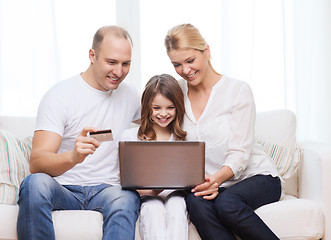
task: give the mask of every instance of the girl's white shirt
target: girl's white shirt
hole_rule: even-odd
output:
[[[140,138],[139,140],[137,133],[138,135],[138,131],[139,127],[133,127],[135,128],[130,128],[125,130],[121,136],[120,141],[140,141]],[[173,134],[174,133],[172,133],[168,141],[175,141]]]

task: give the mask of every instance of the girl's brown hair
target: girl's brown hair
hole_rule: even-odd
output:
[[[168,126],[169,129],[174,135],[175,140],[185,140],[186,136],[186,132],[181,128],[185,112],[184,98],[183,93],[176,79],[170,75],[166,74],[153,76],[147,83],[144,91],[141,98],[141,123],[138,132],[138,138],[141,140],[156,140],[156,134],[153,128],[153,122],[151,121],[152,109],[152,102],[154,98],[158,93],[170,100],[174,105],[176,110],[176,114],[175,118]]]

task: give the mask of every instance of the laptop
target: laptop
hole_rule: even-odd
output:
[[[120,181],[123,189],[187,189],[204,182],[205,172],[205,143],[196,141],[119,141],[119,148]]]

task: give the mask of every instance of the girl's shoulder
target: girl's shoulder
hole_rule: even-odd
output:
[[[126,129],[121,136],[120,141],[137,141],[138,139],[137,135],[139,127],[131,127],[133,128]]]

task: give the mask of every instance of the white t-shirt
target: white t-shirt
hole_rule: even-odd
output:
[[[137,135],[138,133],[139,127],[133,127],[135,128],[126,129],[120,138],[121,141],[140,141],[140,140]],[[175,141],[173,134],[172,133],[168,141]]]
[[[183,128],[187,133],[187,140],[197,140],[206,142],[206,160],[205,170],[206,174],[211,175],[217,171],[223,166],[227,166],[231,168],[235,176],[223,184],[222,187],[228,187],[246,178],[259,174],[279,176],[275,165],[260,147],[254,142],[254,127],[256,114],[255,105],[251,89],[247,83],[224,76],[221,79],[213,88],[205,108],[201,116],[197,122],[194,116],[189,99],[187,95],[188,90],[187,83],[184,79],[178,80],[183,91],[185,99],[185,108],[186,112],[184,118]]]
[[[114,185],[119,183],[118,154],[118,142],[121,135],[125,129],[129,128],[131,122],[140,118],[140,98],[136,89],[123,81],[116,90],[110,91],[101,91],[89,86],[79,74],[69,79],[61,82],[57,84],[46,93],[41,102],[38,110],[36,130],[44,130],[54,132],[58,134],[62,137],[62,142],[60,147],[58,153],[66,152],[74,149],[74,144],[78,136],[84,127],[91,126],[95,127],[100,130],[107,129],[112,130],[114,140],[109,142],[102,142],[99,148],[91,155],[87,156],[83,163],[77,165],[63,174],[55,178],[61,185],[80,185],[85,186],[105,183]]]

